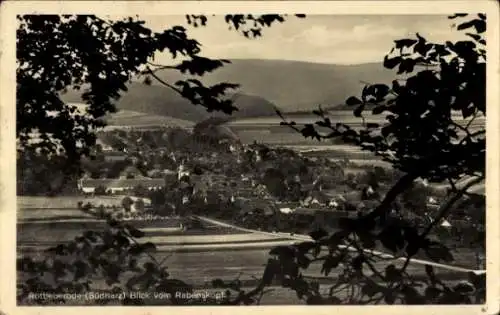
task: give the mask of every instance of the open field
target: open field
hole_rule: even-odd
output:
[[[200,289],[206,289],[211,287],[210,283],[214,279],[218,278],[229,281],[238,278],[248,286],[256,284],[255,278],[260,278],[263,272],[265,263],[269,257],[269,249],[256,249],[236,250],[231,249],[225,250],[195,252],[159,252],[154,255],[161,262],[164,258],[168,258],[165,263],[172,278],[181,279],[195,286]],[[322,284],[333,283],[338,274],[335,268],[327,278],[321,274],[321,263],[314,263],[304,272],[304,276],[318,279]],[[452,272],[440,269],[436,269],[437,274],[449,279],[462,279],[466,278],[466,274],[458,272]],[[410,264],[408,268],[408,272],[416,277],[422,277],[426,274],[424,266],[417,264]],[[399,266],[402,262],[396,261],[384,261],[375,264],[376,268],[383,270],[385,266],[392,263]],[[297,299],[290,296],[288,296],[284,303],[289,303]],[[139,264],[148,261],[149,258],[145,257],[139,260]],[[270,303],[275,303],[272,299]],[[97,280],[93,283],[99,283]]]
[[[74,196],[59,196],[55,197],[37,196],[17,196],[17,209],[76,209],[77,205],[79,201],[86,203],[88,202],[97,206],[101,204],[120,205],[123,196],[106,196],[88,197],[81,195]]]
[[[106,228],[105,222],[87,221],[64,223],[51,222],[53,223],[19,223],[17,226],[17,239],[18,245],[27,244],[56,244],[59,242],[67,242],[72,240],[76,237],[82,235],[85,231],[90,230],[98,231]],[[146,233],[145,238],[167,236],[171,237],[178,236],[186,236],[195,235],[205,238],[208,236],[219,235],[238,234],[242,233],[229,228],[211,227],[204,229],[196,229],[185,231],[181,231],[173,221],[161,227],[152,228],[142,227],[137,224],[133,224],[133,226],[142,230]]]
[[[331,141],[319,141],[312,139],[306,139],[299,133],[286,126],[280,126],[281,119],[277,116],[269,116],[265,117],[258,117],[235,119],[226,124],[239,136],[243,143],[251,143],[255,141],[268,144],[277,145],[296,145],[320,147],[324,145],[332,145]],[[356,129],[362,128],[362,119],[354,117],[352,111],[339,110],[329,112],[328,116],[333,124],[339,122],[347,124]],[[295,121],[299,127],[304,124],[309,123],[313,123],[319,120],[319,117],[311,114],[290,115],[288,118],[285,113],[285,118],[289,121]],[[385,115],[373,115],[368,112],[364,114],[366,123],[371,122],[382,124],[386,123]],[[478,117],[470,126],[471,130],[485,127],[485,117]],[[466,124],[460,114],[453,115],[454,120],[463,125]]]
[[[227,124],[230,126],[240,126],[263,125],[279,126],[280,122],[282,121],[280,117],[276,115],[277,116],[254,117],[234,119]],[[352,110],[335,110],[328,112],[327,115],[333,123],[340,122],[348,124],[362,124],[362,119],[354,116]],[[284,118],[288,120],[292,120],[299,124],[310,123],[318,120],[318,116],[312,114],[301,114],[297,115],[293,114],[287,115],[285,112]],[[385,122],[385,114],[377,115],[373,115],[368,111],[363,113],[366,122],[376,122],[381,123]],[[484,126],[486,119],[478,116],[471,126]],[[453,119],[460,123],[463,119],[463,118],[459,112],[453,114]]]

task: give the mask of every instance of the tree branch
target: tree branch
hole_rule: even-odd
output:
[[[175,66],[170,66],[158,64],[153,63],[148,61],[147,63],[151,66],[156,67],[156,69],[152,70],[153,69],[148,69],[151,71],[155,71],[153,72],[160,70],[169,69],[173,70],[177,70],[179,69]]]
[[[408,173],[401,177],[395,185],[389,190],[380,204],[372,211],[366,215],[361,218],[365,219],[372,220],[386,213],[396,198],[413,184],[414,180],[421,176],[418,171],[413,173]]]
[[[424,239],[431,231],[448,213],[451,209],[454,204],[465,194],[469,188],[479,183],[485,179],[481,176],[473,180],[468,183],[461,189],[456,191],[454,196],[448,199],[449,200],[438,209],[438,214],[432,222],[427,226],[425,230],[421,234],[419,238]],[[409,264],[411,260],[411,256],[408,256],[402,268],[401,267],[401,272],[405,272],[405,271]]]
[[[182,91],[176,87],[168,83],[157,76],[152,69],[148,66],[147,69],[147,73],[148,73],[152,76],[159,82],[167,87],[171,88],[173,90],[178,93],[182,95]]]
[[[466,193],[468,189],[477,184],[478,184],[484,180],[483,175],[473,180],[468,183],[461,189],[456,191],[455,195],[439,208],[438,213],[434,220],[427,227],[421,235],[421,239],[428,235],[433,228],[447,215],[453,205]]]

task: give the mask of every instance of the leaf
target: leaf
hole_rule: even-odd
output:
[[[107,221],[109,226],[112,227],[117,227],[119,224],[120,223],[116,220],[114,219],[110,219]]]
[[[398,74],[407,73],[412,73],[414,70],[414,66],[415,68],[416,61],[411,59],[406,59],[401,62],[398,70]]]
[[[484,20],[476,19],[471,21],[465,22],[457,26],[457,30],[462,30],[474,27],[478,33],[482,33],[486,31],[486,23]]]
[[[381,132],[382,136],[387,137],[392,133],[393,133],[393,132],[392,128],[393,129],[392,125],[389,125],[385,126],[381,128]],[[390,117],[389,115],[388,117]]]
[[[375,238],[372,234],[368,233],[358,233],[358,236],[363,247],[363,248],[368,249],[374,249],[376,246]]]
[[[315,129],[313,124],[305,124],[302,130],[301,129],[301,134],[306,138],[310,138],[308,137],[315,138],[319,138],[319,136],[316,130]]]
[[[349,97],[346,101],[346,105],[351,106],[359,105],[363,103],[362,102],[359,98],[353,96]]]
[[[468,275],[468,280],[473,284],[477,291],[478,290],[484,290],[486,287],[486,274],[484,273],[479,275],[473,272],[469,272]]]
[[[454,19],[458,17],[465,17],[469,14],[465,13],[457,13],[455,14],[447,17],[450,19]]]
[[[311,249],[315,248],[318,245],[314,242],[310,241],[306,241],[295,245],[299,253],[304,254],[308,253]]]
[[[429,278],[432,283],[435,283],[436,281],[436,277],[433,266],[431,265],[425,265],[425,271]]]
[[[323,303],[323,298],[320,296],[316,295],[312,295],[307,298],[306,303],[308,305],[322,305]]]
[[[345,238],[346,234],[346,231],[352,231],[357,229],[357,221],[354,219],[346,217],[342,217],[338,219],[338,224],[341,229],[345,231],[340,231],[335,233],[334,235],[338,235],[338,238],[342,237],[342,239]]]
[[[353,111],[354,116],[357,117],[362,117],[362,113],[364,109],[365,105],[363,104],[359,106]]]
[[[475,290],[473,284],[466,282],[461,282],[454,286],[453,289],[454,292],[463,295],[465,295],[473,293]]]
[[[457,30],[462,30],[467,29],[473,27],[474,24],[473,21],[470,21],[462,23],[457,26]]]
[[[375,102],[379,102],[383,100],[387,95],[389,93],[390,89],[387,85],[383,84],[376,84],[371,86],[373,92],[372,93],[375,98]]]
[[[385,111],[387,107],[384,105],[379,105],[381,106],[377,106],[372,109],[372,114],[375,115],[381,114],[381,113]]]
[[[446,262],[450,262],[454,261],[454,258],[449,249],[445,246],[436,242],[431,242],[431,244],[425,248],[425,252],[428,257],[432,260],[437,262],[442,261]]]
[[[486,24],[485,20],[474,20],[474,27],[475,27],[477,32],[480,33],[484,33],[486,30]]]
[[[425,303],[424,299],[416,289],[417,288],[412,287],[408,285],[404,285],[401,291],[404,296],[406,304],[421,304]]]
[[[155,252],[156,250],[156,245],[151,242],[146,242],[148,243],[141,244],[142,252]]]
[[[387,291],[384,296],[384,300],[387,304],[391,305],[395,303],[396,297],[394,295],[391,291]]]
[[[362,255],[358,255],[351,261],[351,265],[353,269],[357,271],[361,271],[363,266],[363,264],[365,261],[365,257]]]
[[[466,35],[472,38],[477,41],[481,40],[481,36],[477,34],[467,33],[466,34]]]
[[[474,114],[476,110],[474,106],[467,106],[461,110],[463,118],[466,119],[470,117]]]
[[[223,280],[218,278],[213,280],[212,281],[212,287],[215,288],[225,288],[226,286]]]
[[[376,295],[377,293],[381,292],[381,288],[376,282],[370,281],[366,283],[361,289],[362,294],[363,294],[371,298],[372,297]]]
[[[313,240],[317,241],[324,237],[328,236],[328,233],[323,229],[318,229],[308,234],[313,238]]]
[[[401,274],[401,273],[392,263],[385,268],[385,279],[386,277],[387,281],[396,282],[400,280],[402,275]]]
[[[152,80],[151,80],[150,76],[146,76],[143,81],[144,84],[150,86],[152,84]]]
[[[441,295],[442,291],[436,287],[430,286],[426,288],[424,292],[425,299],[429,302],[431,302],[438,298]]]
[[[89,266],[87,264],[80,260],[78,260],[73,264],[74,270],[74,280],[75,282],[82,278],[84,278],[87,274],[89,270]]]
[[[343,256],[339,255],[334,256],[330,255],[331,256],[327,256],[322,266],[321,273],[322,273],[326,276],[328,276],[330,273],[332,269],[336,268],[339,264]]]
[[[380,127],[381,126],[377,123],[367,123],[366,126],[368,129],[375,129]]]
[[[269,259],[266,265],[263,275],[262,280],[262,284],[266,286],[271,284],[274,278],[278,271],[279,266],[279,262],[277,260],[273,259]]]
[[[406,38],[408,39],[402,39],[393,41],[395,42],[395,47],[398,49],[404,48],[405,47],[409,47],[417,43],[417,40],[413,39],[410,39]]]
[[[403,236],[403,232],[401,228],[396,226],[389,226],[384,229],[381,232],[378,236],[378,238],[384,247],[392,251],[392,252],[396,252],[404,247],[405,244]]]
[[[156,265],[154,263],[150,262],[146,262],[143,264],[143,268],[147,271],[145,272],[149,272],[149,273],[154,271],[157,270]]]
[[[349,233],[350,232],[341,230],[334,233],[326,240],[325,241],[325,245],[326,245],[331,248],[336,248],[340,245],[341,245],[344,240],[348,235],[349,237]]]
[[[314,258],[317,258],[321,252],[321,245],[317,243],[316,242],[316,246],[315,246],[312,254]]]
[[[273,248],[272,248],[269,253],[271,255],[279,256],[280,259],[293,259],[295,256],[295,251],[292,247],[288,246],[278,246]]]
[[[140,238],[145,236],[145,233],[142,231],[141,231],[130,225],[126,225],[126,227],[130,235],[135,238]]]
[[[297,258],[297,263],[299,267],[303,269],[307,269],[309,266],[311,262],[311,260],[307,257],[304,255],[298,255]]]
[[[388,69],[393,69],[402,62],[402,58],[399,56],[392,58],[387,57],[389,56],[385,56],[384,59],[383,66]]]
[[[322,111],[321,107],[317,110],[313,110],[312,113],[317,116],[323,116],[324,114],[323,109]]]

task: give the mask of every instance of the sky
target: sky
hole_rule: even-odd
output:
[[[214,58],[241,59],[275,59],[292,60],[336,64],[356,64],[372,62],[380,62],[393,46],[393,40],[411,36],[415,37],[416,32],[431,41],[441,42],[464,38],[463,32],[459,32],[450,27],[456,20],[450,20],[444,15],[310,15],[303,19],[290,16],[283,24],[277,24],[263,30],[263,37],[255,39],[247,39],[240,33],[233,30],[229,30],[223,16],[210,16],[206,27],[195,28],[188,25],[184,16],[174,15],[140,16],[150,28],[157,32],[175,25],[184,25],[188,30],[188,34],[202,44],[202,56]],[[167,54],[155,56],[155,61],[159,63],[171,63],[171,57]]]

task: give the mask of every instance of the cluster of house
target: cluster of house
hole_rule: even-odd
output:
[[[248,212],[258,208],[269,214],[277,210],[283,214],[300,213],[309,213],[317,211],[326,211],[345,210],[343,205],[348,204],[355,205],[356,209],[350,210],[362,211],[373,207],[371,198],[361,198],[358,191],[346,192],[342,194],[329,195],[327,191],[323,189],[323,182],[329,182],[325,176],[321,176],[305,190],[310,191],[308,196],[299,202],[289,203],[283,203],[270,196],[265,186],[257,183],[255,179],[243,175],[238,179],[231,179],[224,175],[212,174],[196,175],[192,173],[182,162],[176,170],[154,170],[161,173],[161,176],[149,177],[144,177],[137,168],[132,166],[127,167],[117,179],[92,179],[85,175],[78,183],[78,189],[87,194],[94,194],[99,186],[112,194],[122,194],[132,190],[139,185],[149,190],[161,189],[170,183],[186,181],[192,189],[187,191],[182,197],[182,203],[188,203],[193,196],[201,197],[208,204],[211,197],[226,198],[238,208]],[[228,148],[231,154],[237,155],[237,160],[241,162],[244,155],[249,156],[256,162],[262,161],[262,148],[258,145],[243,146],[235,144],[229,144]],[[102,143],[102,150],[107,152],[106,157],[121,159],[125,158],[126,153],[116,152],[110,147]],[[376,193],[369,185],[362,193],[369,197]],[[431,196],[428,201],[430,209],[437,208],[437,202]],[[450,222],[443,222],[444,226],[448,226]],[[273,150],[268,154],[277,154]],[[175,160],[175,156],[171,157]]]

